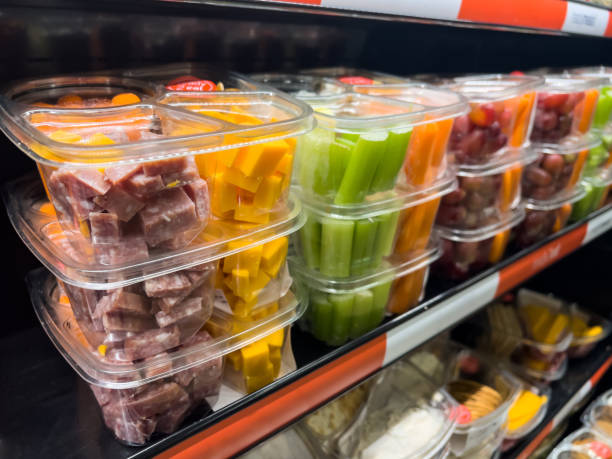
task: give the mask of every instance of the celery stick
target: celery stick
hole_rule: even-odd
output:
[[[328,217],[321,218],[321,233],[320,272],[325,275],[337,277],[348,277],[350,274],[352,247],[353,235],[355,225],[353,220],[341,220]]]
[[[329,149],[334,139],[334,135],[333,131],[322,129],[316,129],[301,137],[300,142],[301,144],[298,149],[299,179],[299,183],[303,190],[308,191],[314,191],[316,181],[318,176],[317,171],[320,161],[321,155],[329,155]]]
[[[355,293],[352,322],[349,336],[353,339],[358,337],[370,330],[370,317],[372,313],[374,297],[374,294],[369,290],[364,290]]]
[[[373,305],[369,320],[368,329],[372,329],[382,322],[385,314],[386,307],[389,297],[390,290],[392,285],[393,277],[389,274],[388,279],[373,287],[371,290],[373,294]]]
[[[330,338],[327,342],[332,345],[338,345],[342,344],[348,339],[351,326],[351,318],[353,314],[353,307],[355,295],[351,293],[345,294],[329,294],[329,300],[333,307],[333,315]]]
[[[309,307],[312,308],[312,315],[313,319],[310,325],[311,327],[311,331],[316,338],[322,341],[327,342],[330,338],[331,328],[333,321],[333,307],[326,293],[311,291],[310,294],[310,303]]]
[[[377,218],[371,218],[369,219],[363,219],[355,221],[355,228],[353,242],[351,266],[351,275],[355,275],[364,274],[372,265],[372,257],[377,235],[377,229],[379,225]]]
[[[358,133],[341,133],[340,136],[341,139],[350,141],[354,143],[356,143],[360,136]]]
[[[330,148],[330,157],[328,181],[328,188],[332,196],[335,196],[339,188],[347,166],[351,152],[355,147],[355,143],[349,141],[341,138],[337,138]]]
[[[390,255],[392,249],[399,217],[399,211],[395,211],[375,217],[379,224],[376,238],[374,248],[372,252],[372,267],[378,267],[384,257]]]
[[[312,269],[318,269],[320,265],[321,241],[321,224],[314,215],[309,214],[305,211],[307,217],[306,222],[299,232],[301,251],[301,255],[305,260],[308,267]]]
[[[370,192],[376,192],[389,190],[393,188],[395,184],[397,176],[403,164],[412,133],[412,129],[399,129],[390,131],[385,150],[384,155],[379,164],[370,187]]]
[[[600,95],[596,107],[593,123],[593,127],[601,129],[605,127],[610,118],[612,111],[612,94],[610,91],[610,87],[603,87],[600,92]]]
[[[350,156],[342,181],[335,199],[335,204],[343,204],[358,203],[362,201],[368,192],[379,162],[383,156],[388,133],[368,133],[360,136]]]

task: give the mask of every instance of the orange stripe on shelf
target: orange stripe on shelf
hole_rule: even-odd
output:
[[[609,11],[608,14],[609,14],[608,21],[606,29],[604,33],[604,36],[608,37],[612,37],[612,11]]]
[[[287,425],[303,414],[339,393],[382,367],[386,345],[386,335],[381,335],[332,362],[245,408],[205,430],[194,435],[188,439],[160,454],[157,458],[196,459],[210,459],[230,457],[249,447],[267,435]]]
[[[310,5],[321,5],[321,0],[275,0],[275,1],[287,3],[305,4]]]
[[[553,421],[550,421],[531,442],[527,446],[521,453],[521,454],[517,456],[517,459],[527,459],[537,448],[544,439],[553,429]]]
[[[498,287],[497,286],[496,297],[511,289],[567,255],[581,246],[581,244],[587,232],[587,225],[584,224],[579,227],[538,249],[504,268],[500,271]]]
[[[515,26],[561,30],[565,20],[567,3],[561,0],[499,0],[495,1],[487,0],[463,0],[458,15],[458,20],[499,24]]]
[[[612,356],[610,356],[602,365],[592,377],[591,375],[590,382],[592,387],[596,385],[612,364]]]

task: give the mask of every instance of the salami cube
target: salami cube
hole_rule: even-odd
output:
[[[180,172],[184,169],[188,167],[188,163],[187,158],[183,156],[184,157],[179,157],[169,158],[151,162],[144,163],[143,169],[145,175],[150,176],[166,175]]]
[[[134,397],[126,401],[126,406],[140,417],[145,418],[166,412],[179,401],[184,400],[187,394],[183,388],[174,382],[155,382],[147,385],[144,390],[135,395]]]
[[[125,442],[135,444],[142,444],[146,442],[155,430],[156,426],[156,421],[153,417],[143,418],[129,412],[123,403],[119,402],[110,404],[103,407],[102,410],[105,423],[109,429],[111,429],[117,438]]]
[[[213,271],[215,268],[215,263],[211,262],[207,263],[205,263],[194,266],[188,268],[188,271],[198,271],[202,272],[207,271]]]
[[[89,217],[91,232],[91,236],[93,244],[105,244],[118,243],[120,238],[120,233],[119,220],[117,214],[113,213],[90,212]]]
[[[120,288],[101,298],[98,302],[95,310],[94,317],[102,317],[102,315],[108,312],[120,312],[137,315],[148,316],[150,315],[150,305],[143,296],[133,293],[132,293]]]
[[[180,344],[180,332],[178,326],[172,326],[164,328],[149,330],[126,339],[124,343],[124,351],[128,359],[133,360],[137,360],[154,356],[169,349],[176,347]]]
[[[205,280],[209,279],[213,272],[212,270],[204,271],[195,271],[191,269],[185,272],[194,287],[199,286],[203,284]]]
[[[186,166],[179,171],[170,173],[166,173],[162,174],[162,180],[166,186],[170,186],[183,185],[200,179],[200,176],[198,168],[194,158],[190,157],[186,159]]]
[[[155,316],[157,323],[160,327],[166,327],[176,323],[179,321],[190,317],[197,318],[196,320],[201,321],[203,325],[207,318],[202,319],[203,315],[202,298],[198,297],[193,298],[189,298],[174,306],[169,312],[159,311]]]
[[[152,316],[144,316],[140,314],[136,314],[119,311],[111,311],[103,314],[102,321],[104,328],[107,332],[116,331],[143,332],[155,328],[155,322]]]
[[[169,358],[169,355],[165,352],[156,354],[155,356],[145,358],[144,361],[148,363],[151,362],[146,368],[143,373],[145,378],[149,378],[163,374],[172,370],[172,362]],[[154,361],[156,362],[155,366],[152,366]]]
[[[175,297],[170,297],[158,298],[154,299],[153,304],[158,310],[155,314],[160,311],[163,311],[167,313],[170,312],[172,308],[181,302],[184,298],[184,296],[177,296]]]
[[[112,402],[115,403],[117,400],[117,391],[103,387],[94,385],[89,385],[99,405],[102,407]]]
[[[143,232],[146,240],[150,245],[155,246],[161,242],[175,237],[177,234],[197,227],[198,221],[196,214],[194,203],[190,200],[187,194],[180,188],[173,188],[162,191],[148,200],[145,207],[139,213],[141,220]]]
[[[210,204],[208,188],[207,182],[201,178],[184,186],[183,188],[191,200],[194,202],[198,219],[203,222],[207,221],[209,217]]]
[[[129,164],[125,165],[111,166],[105,169],[105,175],[110,182],[114,185],[119,185],[130,179],[133,176],[142,172],[142,166],[139,164]]]
[[[214,396],[219,394],[223,373],[223,361],[220,356],[197,367],[197,371],[193,380],[191,387],[191,395],[194,400],[202,400],[208,397]]]
[[[172,297],[187,294],[191,289],[192,285],[187,275],[182,272],[177,272],[146,280],[144,283],[144,290],[147,296],[156,298],[165,297]]]
[[[73,260],[81,262],[86,262],[86,256],[77,248],[81,247],[88,246],[89,242],[84,238],[80,231],[70,231],[62,230],[58,222],[49,223],[41,228],[41,232],[56,246],[63,252],[70,256]]]
[[[183,232],[170,239],[160,242],[157,246],[158,248],[168,250],[177,250],[181,248],[186,247],[191,241],[191,239],[187,237],[187,232]]]
[[[185,396],[179,400],[168,410],[162,414],[157,417],[156,431],[163,433],[168,434],[175,432],[190,412],[192,407],[192,403],[186,392]]]
[[[142,236],[136,235],[124,235],[118,243],[112,244],[94,244],[94,249],[97,261],[101,264],[106,265],[111,265],[123,263],[140,261],[148,258],[149,254],[147,245]]]
[[[80,220],[87,218],[89,212],[93,211],[95,207],[92,198],[96,196],[103,195],[109,190],[111,186],[102,173],[97,170],[92,168],[82,169],[75,169],[61,168],[52,173],[49,180],[49,189],[53,196],[54,200],[59,198],[60,207],[68,207],[69,209],[61,209]]]
[[[135,216],[144,206],[144,202],[143,202],[127,192],[122,188],[118,186],[113,186],[104,196],[98,196],[94,198],[94,203],[103,209],[116,214],[120,221],[126,222]]]
[[[161,176],[150,176],[140,173],[131,177],[123,183],[123,188],[131,194],[139,198],[144,199],[164,189],[164,185]]]

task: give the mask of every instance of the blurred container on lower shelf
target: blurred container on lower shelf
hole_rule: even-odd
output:
[[[608,390],[601,395],[589,405],[581,416],[581,420],[585,426],[595,431],[601,435],[607,438],[612,442],[612,390]]]
[[[599,315],[581,308],[574,304],[570,305],[571,319],[571,327],[573,338],[568,351],[569,358],[582,358],[587,356],[595,347],[600,342],[607,338],[612,331],[612,322]]]
[[[571,459],[575,458],[580,459],[609,459],[612,455],[612,440],[605,437],[593,430],[586,428],[582,428],[565,437],[557,447],[555,447],[548,457],[551,459]]]

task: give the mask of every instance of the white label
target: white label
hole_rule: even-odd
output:
[[[427,18],[456,20],[458,15],[461,4],[461,0],[431,0],[427,1],[417,0],[322,0],[321,6],[325,7],[363,11],[378,13]]]
[[[587,224],[587,232],[582,243],[584,244],[589,242],[607,231],[612,228],[612,208],[604,213],[598,216],[591,220]]]
[[[609,16],[608,10],[571,2],[567,2],[567,10],[564,24],[562,30],[567,32],[590,35],[603,36],[606,30]]]

